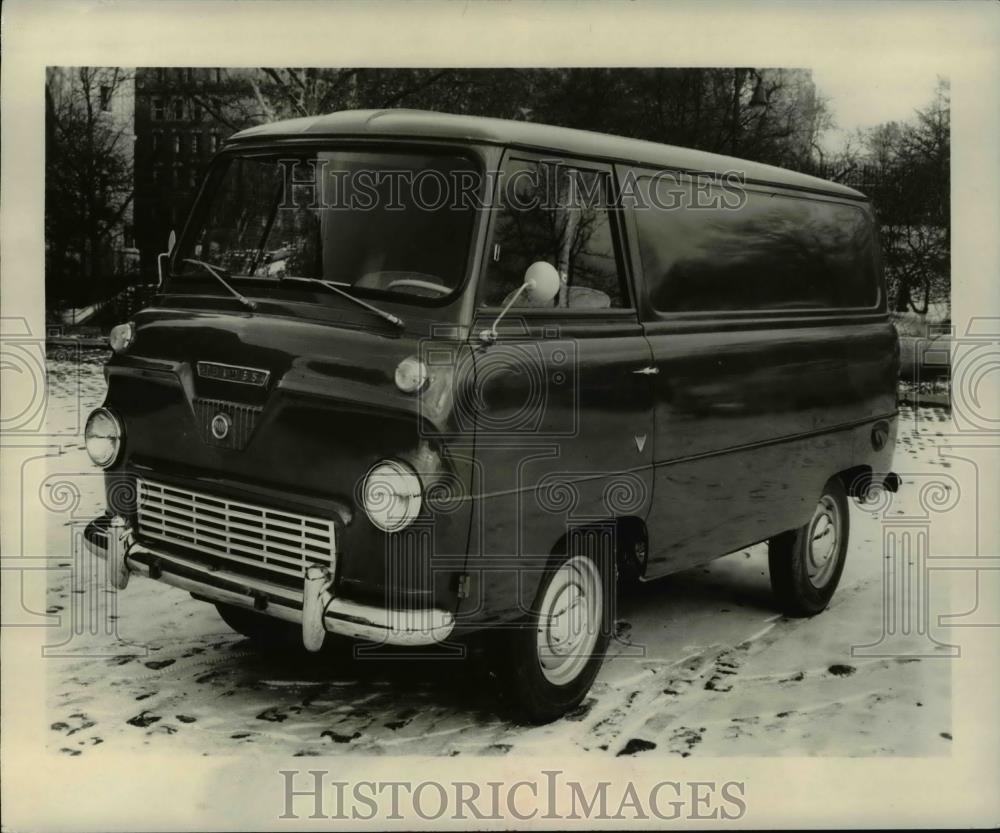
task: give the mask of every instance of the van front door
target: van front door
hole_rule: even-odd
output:
[[[544,260],[557,268],[561,285],[556,299],[544,306],[532,306],[529,298],[518,298],[503,318],[495,342],[474,344],[478,395],[474,404],[476,425],[475,507],[469,551],[469,573],[482,578],[483,591],[467,603],[487,607],[495,619],[517,614],[515,604],[530,605],[540,575],[536,567],[551,556],[571,529],[594,524],[615,535],[617,518],[645,520],[652,494],[652,413],[651,354],[636,313],[621,247],[622,236],[608,168],[518,155],[507,159],[500,187],[500,206],[494,209],[490,242],[479,290],[474,336],[489,328],[521,284],[531,263]]]

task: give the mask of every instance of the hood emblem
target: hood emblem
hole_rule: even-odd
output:
[[[270,371],[261,369],[217,363],[198,361],[196,365],[198,375],[204,378],[263,387],[269,382]]]
[[[645,445],[647,436],[644,434],[640,435],[635,435],[634,438],[638,453],[642,453]]]
[[[228,414],[220,412],[212,418],[210,428],[212,435],[216,440],[224,440],[228,435],[231,427],[232,421]]]
[[[258,406],[222,400],[199,398],[192,399],[197,425],[203,441],[210,446],[240,451],[247,447],[264,408]]]

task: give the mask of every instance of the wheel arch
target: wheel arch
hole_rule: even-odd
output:
[[[648,529],[643,518],[633,515],[611,516],[605,519],[586,519],[562,534],[556,541],[550,551],[549,567],[570,552],[573,538],[580,535],[599,531],[613,536],[615,561],[620,572],[634,572],[638,577],[644,573],[648,551]]]
[[[865,464],[851,467],[840,471],[834,477],[840,480],[846,492],[848,497],[863,499],[869,491],[873,477],[873,471],[872,466]]]

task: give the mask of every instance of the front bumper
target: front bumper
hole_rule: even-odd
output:
[[[304,647],[314,651],[321,649],[325,632],[377,643],[411,646],[427,646],[445,641],[454,629],[454,614],[440,609],[395,610],[360,604],[335,596],[333,576],[328,569],[310,565],[306,573],[302,591],[263,579],[245,575],[207,563],[203,560],[149,547],[139,543],[125,518],[117,516],[91,522],[83,534],[89,550],[108,561],[108,582],[118,590],[126,588],[131,574],[155,579],[187,591],[200,600],[229,604],[301,625]]]

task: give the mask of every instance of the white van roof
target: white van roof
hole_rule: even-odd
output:
[[[735,171],[743,175],[746,182],[757,182],[857,199],[866,199],[863,194],[847,186],[771,165],[685,148],[607,134],[528,122],[404,109],[346,110],[323,115],[281,121],[248,128],[230,137],[229,142],[238,142],[287,138],[357,137],[370,138],[378,137],[423,139],[509,146],[610,161],[632,163],[679,171],[718,174]]]

